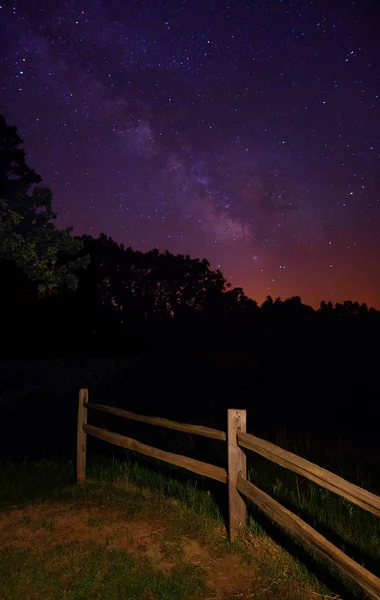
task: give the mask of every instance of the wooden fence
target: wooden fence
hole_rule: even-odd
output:
[[[170,463],[227,485],[229,504],[229,520],[228,525],[229,537],[232,542],[237,536],[244,536],[247,524],[247,499],[256,505],[275,522],[331,563],[347,577],[357,584],[372,598],[380,600],[380,579],[350,558],[305,522],[247,479],[247,460],[245,450],[249,450],[306,478],[354,503],[364,509],[380,517],[380,497],[347,481],[339,476],[269,442],[254,436],[246,432],[246,410],[228,409],[227,422],[227,434],[223,431],[201,426],[176,422],[162,418],[145,416],[121,409],[88,402],[88,389],[81,389],[79,393],[77,452],[77,480],[79,484],[85,482],[86,460],[86,440],[88,435],[127,449]],[[155,448],[141,443],[134,439],[87,424],[88,409],[94,410],[132,420],[191,434],[198,435],[227,443],[227,459],[228,470],[197,460]]]

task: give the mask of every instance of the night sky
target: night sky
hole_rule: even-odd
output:
[[[220,267],[227,278],[261,303],[268,294],[274,297],[300,295],[303,301],[317,307],[321,299],[336,302],[349,299],[380,306],[380,2],[337,0],[307,2],[279,0],[214,2],[207,0],[161,2],[125,0],[0,1],[0,111],[24,138],[28,163],[37,170],[54,193],[54,208],[59,214],[59,226],[73,225],[75,234],[104,232],[136,250],[158,249],[208,258],[213,268]]]

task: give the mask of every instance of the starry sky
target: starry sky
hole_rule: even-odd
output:
[[[267,295],[286,297],[297,295],[316,308],[321,300],[337,302],[351,298],[380,308],[380,3],[364,0],[251,0],[247,1],[153,0],[0,0],[0,111],[24,138],[28,162],[52,189],[59,227],[73,225],[76,234],[105,232],[119,242],[143,251],[153,248],[208,258],[213,268],[220,267],[227,279],[261,303]]]

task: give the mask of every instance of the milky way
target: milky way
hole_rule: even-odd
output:
[[[380,41],[380,8],[373,2],[238,1],[234,2],[98,0],[54,1],[3,2],[1,10],[0,110],[10,124],[16,124],[25,140],[28,160],[52,189],[60,226],[73,225],[76,234],[105,232],[119,242],[143,251],[153,247],[209,259],[232,283],[260,302],[266,297],[300,295],[304,301],[317,307],[320,300],[356,300],[380,307]]]

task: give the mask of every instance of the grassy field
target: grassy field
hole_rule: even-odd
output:
[[[137,600],[171,599],[270,599],[297,600],[313,598],[364,597],[361,592],[302,547],[288,539],[280,530],[270,525],[259,512],[251,511],[249,536],[246,541],[231,545],[226,538],[222,505],[201,480],[177,478],[177,469],[160,470],[153,461],[149,464],[117,458],[91,460],[88,469],[88,480],[84,486],[74,486],[74,465],[69,462],[44,461],[5,464],[1,470],[0,489],[0,546],[0,596],[2,600],[71,598],[76,599],[87,597],[110,599],[133,598]],[[350,539],[355,548],[372,555],[374,568],[379,565],[379,529],[375,519],[362,515],[359,509],[347,520],[344,515],[344,502],[336,501],[321,490],[318,494],[312,485],[297,484],[293,493],[291,481],[266,472],[266,480],[260,483],[288,505],[301,505],[319,514],[318,520],[332,524],[343,540]],[[250,474],[252,481],[259,478],[254,468]]]
[[[354,560],[379,577],[380,573],[380,519],[346,500],[287,470],[255,456],[251,457],[250,478],[255,484],[303,519]],[[264,527],[266,533],[290,550],[310,571],[317,575],[332,588],[344,597],[363,598],[363,594],[357,587],[345,578],[332,567],[302,545],[289,539],[287,535],[269,521],[258,511],[251,507],[251,514],[255,522]],[[359,485],[359,481],[353,481]]]
[[[126,599],[147,600],[206,599],[211,600],[270,599],[296,600],[334,597],[333,593],[296,559],[267,536],[263,528],[252,520],[248,540],[232,545],[227,541],[222,513],[212,494],[194,485],[194,481],[178,482],[173,471],[171,476],[135,462],[115,459],[90,463],[88,480],[84,486],[73,485],[74,466],[67,462],[40,461],[36,463],[6,464],[1,471],[0,553],[0,596],[2,600],[34,599],[39,600],[92,598],[110,600]]]
[[[157,393],[137,395],[131,386],[132,373],[116,361],[105,360],[78,362],[73,359],[73,364],[58,360],[48,367],[36,363],[3,366],[2,377],[4,392],[0,397],[0,446],[4,456],[17,457],[17,461],[5,463],[0,471],[0,497],[3,532],[12,526],[18,536],[11,532],[2,545],[0,581],[8,581],[6,591],[1,590],[0,600],[11,598],[81,598],[95,581],[91,594],[96,598],[125,598],[107,584],[108,573],[117,581],[113,566],[125,559],[124,576],[128,577],[136,598],[282,598],[286,599],[330,597],[364,598],[362,593],[325,563],[274,525],[258,510],[250,505],[250,535],[248,547],[230,548],[225,538],[226,491],[224,487],[167,466],[121,454],[91,461],[88,470],[89,482],[80,489],[74,485],[74,465],[68,461],[75,451],[78,388],[91,380],[91,400],[132,409],[138,412],[225,428],[225,409],[219,395],[211,388],[221,407],[206,414],[204,400],[196,396],[198,404],[183,399],[175,404],[176,411],[188,406],[195,414],[173,414],[156,401]],[[254,483],[289,508],[367,569],[380,576],[380,520],[306,480],[249,452],[249,476]],[[248,430],[304,457],[375,493],[380,494],[380,456],[377,439],[364,436],[352,441],[337,436],[323,437],[317,428],[308,435],[302,430],[281,429],[256,410],[273,406],[262,399],[257,389],[256,394],[261,400],[248,409]],[[100,425],[164,449],[221,465],[225,464],[225,449],[220,443],[151,428],[145,425],[109,422],[102,416]],[[240,581],[211,580],[210,573],[225,572],[232,555],[244,561],[234,567]],[[61,534],[65,528],[60,511],[69,516],[72,529],[86,523],[86,533],[68,540]],[[142,551],[138,529],[133,533],[135,526],[142,518],[151,525],[144,535],[144,542],[153,540],[149,551]],[[133,574],[141,572],[140,581],[157,579],[157,587],[144,586],[144,592],[133,587]],[[110,445],[90,446],[89,456],[114,450]],[[118,523],[126,521],[133,543],[127,546],[120,541],[129,535]],[[195,555],[183,541],[189,538],[200,544]],[[215,565],[210,558],[217,548],[221,563]],[[38,460],[48,452],[60,460]],[[168,548],[175,558],[168,562],[164,555]],[[227,407],[236,389],[231,387],[228,391]],[[36,537],[41,536],[41,546],[33,544]],[[254,564],[247,577],[247,563]],[[311,422],[305,411],[305,426]],[[136,376],[136,385],[145,380]],[[80,556],[86,557],[82,566]]]

